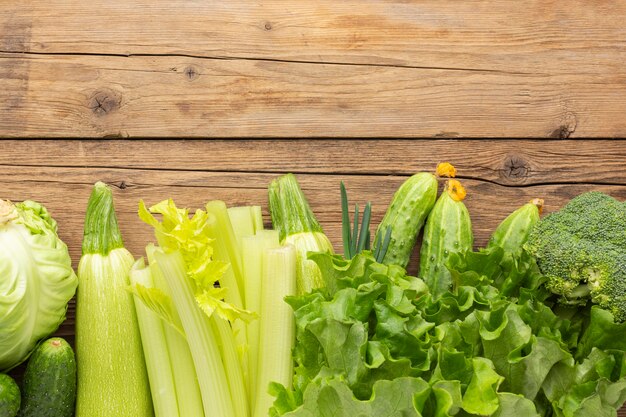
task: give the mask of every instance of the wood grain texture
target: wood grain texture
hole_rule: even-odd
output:
[[[373,201],[373,226],[380,221],[394,191],[407,176],[422,170],[432,171],[437,162],[446,160],[455,164],[468,191],[467,204],[471,214],[477,247],[484,245],[494,227],[512,210],[534,197],[544,197],[547,213],[556,210],[575,194],[594,189],[603,191],[626,201],[626,152],[621,141],[472,141],[454,140],[420,141],[325,140],[293,141],[240,140],[235,141],[3,141],[0,145],[0,198],[18,201],[29,198],[43,202],[58,222],[60,235],[68,245],[75,266],[79,258],[86,203],[93,183],[102,179],[113,187],[119,221],[126,244],[135,256],[142,256],[144,245],[153,240],[151,230],[139,220],[136,214],[138,201],[143,198],[149,205],[172,196],[180,206],[199,208],[210,199],[223,199],[230,205],[258,204],[263,206],[265,221],[269,226],[266,188],[271,179],[284,172],[297,172],[299,181],[322,225],[337,249],[341,248],[339,180],[345,181],[351,202]],[[67,319],[57,334],[73,340],[74,306],[71,302]],[[415,272],[415,261],[410,268]]]
[[[622,64],[626,57],[625,3],[575,0],[471,1],[320,1],[309,4],[290,4],[283,1],[253,2],[159,1],[133,0],[122,2],[54,0],[45,4],[6,0],[0,12],[0,136],[17,137],[174,137],[626,137],[626,73]]]

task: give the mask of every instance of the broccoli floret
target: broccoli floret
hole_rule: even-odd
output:
[[[583,305],[590,301],[611,312],[618,322],[626,321],[626,204],[600,192],[587,192],[573,199],[562,209],[547,216],[537,223],[525,245],[525,249],[536,258],[541,271],[547,278],[547,287],[554,293],[560,296],[560,302],[572,305]]]

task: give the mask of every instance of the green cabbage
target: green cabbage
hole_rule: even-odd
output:
[[[77,278],[72,268],[67,246],[56,236],[57,225],[44,206],[31,200],[16,204],[0,200],[0,372],[8,370],[25,360],[39,341],[56,331],[65,318],[68,303],[76,291]]]

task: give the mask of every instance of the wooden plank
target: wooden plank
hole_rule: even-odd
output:
[[[513,2],[506,0],[470,0],[461,2],[453,0],[389,0],[363,1],[357,0],[301,2],[240,0],[233,2],[174,0],[141,0],[109,1],[51,0],[44,3],[18,0],[4,0],[0,15],[0,49],[12,52],[134,55],[139,54],[174,54],[198,56],[422,67],[538,74],[624,74],[626,28],[623,24],[626,3],[594,0],[524,0]]]
[[[284,137],[553,137],[626,137],[626,84],[623,77],[607,77],[598,82],[597,77],[583,74],[537,75],[518,75],[481,71],[454,71],[397,67],[298,63],[248,60],[217,60],[181,57],[48,56],[0,53],[0,136],[15,137]]]
[[[178,140],[147,141],[143,140],[71,141],[5,141],[0,156],[0,165],[115,168],[134,169],[159,169],[193,171],[274,173],[278,172],[382,175],[409,175],[421,171],[433,171],[437,162],[448,161],[457,166],[459,178],[475,178],[504,185],[516,186],[552,183],[571,183],[626,184],[626,148],[624,142],[611,140],[582,141],[574,140],[483,140],[475,141],[453,140],[422,141],[406,140],[311,140],[303,141],[281,140],[216,140],[212,141]],[[49,155],[63,155],[52,160]]]

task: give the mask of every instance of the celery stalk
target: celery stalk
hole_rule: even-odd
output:
[[[206,317],[196,302],[193,284],[188,278],[184,260],[180,252],[165,253],[157,250],[154,254],[158,266],[169,287],[172,298],[180,316],[194,362],[199,385],[202,396],[204,411],[206,416],[239,417],[235,413],[228,382],[220,354],[220,349],[216,341],[216,336],[211,327],[207,325]]]
[[[173,364],[175,364],[172,369],[176,392],[178,407],[178,412],[181,417],[187,416],[202,417],[204,416],[203,404],[193,359],[186,338],[181,335],[175,328],[183,328],[177,313],[174,318],[173,327],[164,323],[164,335],[166,344]],[[146,247],[146,251],[150,265],[150,269],[152,273],[154,287],[159,289],[167,293],[169,289],[162,274],[155,261],[154,254],[157,248],[151,244]]]
[[[245,383],[243,378],[242,365],[239,354],[235,345],[235,341],[232,329],[227,321],[213,314],[209,319],[214,333],[218,338],[224,365],[229,384],[233,404],[236,416],[249,416],[249,407]]]
[[[251,213],[253,221],[255,235],[257,232],[264,230],[264,227],[262,214],[262,210],[261,206],[251,206]]]
[[[266,261],[263,268],[263,277],[260,334],[260,341],[255,404],[253,412],[253,417],[267,417],[268,411],[273,403],[273,398],[268,392],[268,386],[270,382],[277,382],[287,387],[292,387],[293,365],[291,355],[295,340],[295,329],[294,316],[290,306],[284,300],[285,296],[294,295],[296,291],[296,251],[292,246],[288,246],[266,250]]]
[[[260,229],[263,229],[261,213],[261,206],[241,206],[239,207],[231,207],[227,209],[228,215],[232,225],[237,242],[238,247],[241,251],[242,239],[245,236],[251,236],[255,234],[260,225]]]
[[[223,201],[215,200],[206,204],[206,208],[207,214],[214,216],[216,222],[212,223],[217,227],[212,231],[219,233],[210,237],[216,238],[215,246],[215,259],[227,256],[229,262],[237,283],[239,291],[243,286],[243,282],[241,270],[241,256],[239,247],[236,238],[228,213],[225,203]],[[217,255],[218,249],[225,249],[226,254]]]
[[[164,326],[162,320],[152,311],[141,302],[134,302],[137,315],[153,402],[155,417],[175,417],[180,416],[175,383],[170,359],[170,355],[165,338]],[[144,259],[139,259],[133,266],[130,273],[130,281],[132,285],[138,284],[151,289],[154,285],[150,269],[145,267]]]
[[[220,280],[220,286],[226,289],[225,301],[240,309],[244,309],[243,279],[241,271],[241,255],[225,204],[221,201],[212,201],[206,205],[208,217],[206,224],[208,234],[213,240],[213,259],[230,265]],[[241,358],[244,380],[248,380],[250,376],[247,355],[243,355],[243,351],[248,347],[246,324],[240,320],[236,320],[232,324],[237,349],[242,353]]]
[[[255,236],[248,236],[243,238],[242,247],[243,270],[245,285],[246,310],[260,314],[261,310],[261,296],[263,269],[263,258],[266,250],[279,247],[279,243],[278,232],[273,230],[259,230]],[[248,358],[249,368],[251,371],[248,380],[248,389],[251,407],[255,404],[257,377],[256,370],[258,366],[258,355],[260,324],[260,320],[255,320],[248,324]]]

